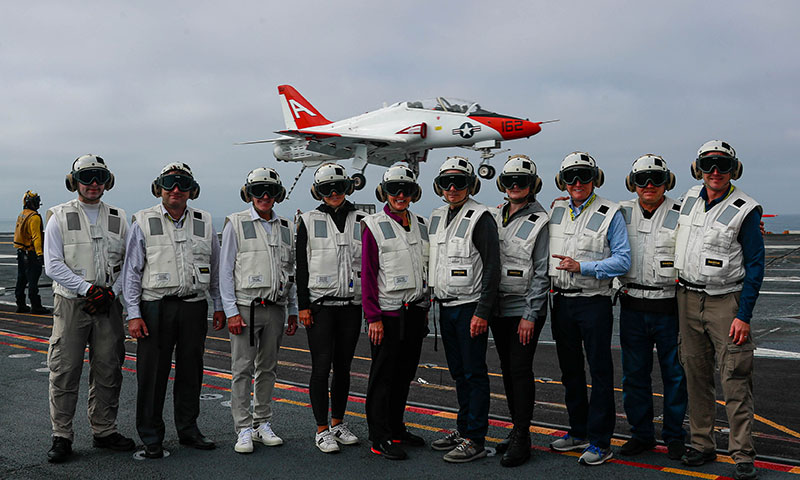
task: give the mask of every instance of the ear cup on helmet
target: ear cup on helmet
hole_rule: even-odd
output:
[[[378,201],[382,203],[384,203],[387,201],[387,197],[383,191],[381,183],[376,187],[375,191],[375,195]]]
[[[105,190],[111,190],[115,184],[115,178],[113,173],[109,172],[110,176],[108,182],[106,182]]]
[[[595,174],[594,187],[598,188],[602,186],[604,182],[604,174],[602,170],[598,168],[596,168]]]
[[[246,190],[246,186],[242,186],[240,190],[240,198],[241,198],[243,202],[248,203],[252,200],[251,199]]]
[[[676,183],[676,178],[674,174],[670,171],[668,171],[668,179],[666,185],[666,190],[671,190],[675,187]]]
[[[323,197],[317,192],[313,183],[310,189],[310,192],[313,198],[318,201],[321,201]]]
[[[470,189],[470,195],[474,196],[475,195],[480,192],[481,184],[480,180],[476,175],[472,175],[473,184],[471,188]]]
[[[438,196],[443,196],[443,192],[442,190],[436,182],[434,179],[433,186],[434,191],[437,195]]]
[[[276,203],[280,203],[285,199],[286,195],[286,191],[285,187],[282,186],[281,192],[279,193],[277,197],[275,197],[275,201]]]
[[[412,195],[411,201],[416,203],[416,202],[420,200],[422,195],[422,191],[421,187],[417,184],[417,188],[416,192]]]
[[[65,179],[66,189],[70,192],[74,192],[78,189],[77,188],[75,184],[76,183],[71,172],[70,174],[67,174]]]
[[[743,172],[743,166],[741,162],[737,160],[736,165],[732,171],[731,174],[731,179],[734,180],[738,180],[741,176]]]
[[[555,179],[555,183],[557,187],[560,191],[565,191],[566,189],[566,185],[562,178],[561,172],[560,172],[556,174]]]
[[[194,181],[193,182],[193,187],[194,187],[190,192],[190,196],[189,198],[193,200],[198,198],[200,193],[200,187],[198,183]]]
[[[504,187],[500,181],[500,177],[499,175],[496,179],[496,182],[495,182],[498,189],[501,193],[505,193],[506,191],[505,187]]]
[[[531,193],[534,195],[538,194],[541,191],[542,187],[542,182],[541,178],[537,175],[535,178],[534,182],[531,189]]]
[[[151,184],[151,193],[156,197],[160,197],[161,195],[161,189],[158,185],[158,179],[155,179]]]
[[[351,179],[353,178],[348,178],[346,195],[350,195],[354,193],[355,189],[355,182]]]
[[[625,185],[626,189],[630,192],[635,193],[636,190],[635,185],[633,182],[633,172],[630,172],[625,178]],[[674,179],[674,174],[673,177]]]
[[[691,165],[691,171],[692,177],[696,179],[697,180],[702,180],[702,172],[697,168],[696,161],[693,161]]]

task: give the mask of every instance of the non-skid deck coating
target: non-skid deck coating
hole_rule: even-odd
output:
[[[243,456],[232,451],[235,440],[229,408],[230,366],[228,334],[209,330],[200,429],[219,444],[217,451],[203,452],[179,446],[172,422],[171,401],[164,410],[167,427],[165,447],[172,454],[163,460],[135,461],[131,454],[94,450],[85,414],[88,372],[85,368],[75,425],[77,456],[67,464],[53,465],[46,463],[46,452],[50,445],[50,427],[48,414],[46,353],[52,320],[49,316],[13,314],[13,307],[0,305],[0,478],[204,478],[226,475],[266,478],[428,478],[451,474],[469,478],[506,478],[510,475],[541,478],[677,478],[681,477],[722,478],[732,475],[733,465],[727,456],[700,468],[688,468],[667,458],[663,447],[635,457],[615,457],[611,464],[595,467],[577,465],[577,455],[551,452],[546,445],[562,434],[567,421],[554,347],[546,325],[534,363],[537,380],[537,402],[532,429],[533,459],[524,466],[512,469],[501,468],[497,456],[462,465],[450,465],[441,460],[442,453],[425,448],[408,448],[410,460],[392,463],[369,452],[363,400],[370,363],[367,336],[361,336],[353,366],[347,421],[363,442],[357,447],[344,447],[339,455],[324,455],[312,444],[315,429],[306,387],[310,373],[310,358],[303,328],[293,337],[284,337],[274,404],[274,429],[286,440],[283,447],[264,447],[257,443],[255,453]],[[800,478],[800,403],[795,398],[800,386],[797,358],[800,354],[800,281],[799,236],[768,236],[768,279],[756,310],[753,327],[759,348],[754,377],[757,419],[754,432],[758,453],[771,461],[758,464],[761,478]],[[430,442],[454,427],[455,392],[439,341],[439,351],[433,351],[434,338],[427,338],[411,395],[406,417],[410,429]],[[507,435],[509,427],[497,357],[491,342],[488,356],[492,395],[489,448]],[[135,438],[135,342],[128,340],[119,419],[120,431]],[[615,331],[614,341],[617,419],[615,446],[620,446],[628,432],[622,405],[618,336]],[[16,270],[9,237],[0,237],[0,286],[12,287]],[[723,406],[718,409],[718,446],[725,449],[727,433]],[[657,374],[654,383],[656,415],[660,415],[660,382]],[[13,302],[13,287],[0,301]],[[51,304],[51,290],[43,289],[46,304]]]

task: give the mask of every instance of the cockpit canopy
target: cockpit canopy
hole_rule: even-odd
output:
[[[461,113],[467,115],[481,115],[494,113],[482,109],[478,103],[472,101],[455,98],[437,97],[433,99],[427,99],[419,101],[412,101],[406,102],[408,108],[417,109],[421,109],[452,112],[457,113]]]

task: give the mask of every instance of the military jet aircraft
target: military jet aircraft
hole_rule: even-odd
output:
[[[478,169],[478,176],[488,179],[495,177],[495,169],[488,162],[503,141],[530,137],[540,132],[542,123],[496,113],[483,109],[478,103],[443,97],[422,101],[403,101],[347,119],[332,122],[324,116],[291,85],[279,85],[278,91],[286,126],[284,130],[277,131],[279,138],[246,142],[239,144],[274,143],[274,156],[280,161],[303,162],[303,169],[316,166],[324,162],[353,158],[352,168],[359,171],[352,176],[356,190],[363,188],[366,182],[363,172],[368,164],[387,166],[404,160],[417,174],[420,162],[426,161],[428,152],[433,148],[462,147],[481,152],[482,162]]]

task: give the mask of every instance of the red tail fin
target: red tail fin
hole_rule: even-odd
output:
[[[279,85],[278,92],[282,107],[286,126],[290,130],[301,129],[333,123],[327,119],[309,102],[296,90],[291,85]]]

